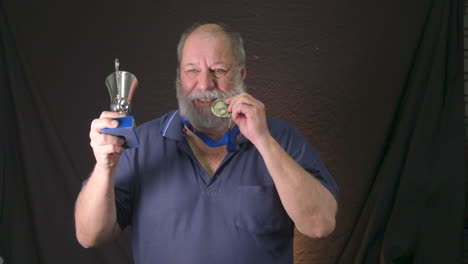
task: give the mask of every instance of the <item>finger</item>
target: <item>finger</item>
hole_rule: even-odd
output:
[[[225,99],[226,104],[230,105],[230,103],[231,105],[233,101],[241,95],[239,94],[240,95],[235,95],[231,97],[230,97],[227,99]]]
[[[124,149],[122,146],[116,145],[103,145],[105,146],[101,146],[93,148],[93,149],[95,153],[96,159],[103,160],[105,160],[109,158],[109,155],[115,154],[119,154],[123,153]]]
[[[258,102],[252,98],[250,98],[245,96],[241,96],[237,98],[236,98],[231,101],[231,103],[228,108],[228,111],[232,113],[239,110],[239,105],[243,105],[243,104],[247,105],[256,106],[254,105],[259,103]]]
[[[118,126],[118,121],[110,119],[96,119],[94,120],[93,120],[89,134],[91,141],[95,140],[102,135],[102,136],[106,135],[101,133],[101,130],[105,128],[114,128]]]
[[[103,111],[100,116],[100,118],[112,118],[125,117],[125,114],[122,114],[117,112],[107,111]]]
[[[94,119],[91,124],[91,130],[100,131],[101,129],[108,128],[114,128],[118,127],[119,123],[117,120],[115,120],[108,118],[100,118],[98,119]]]
[[[261,106],[262,104],[262,103],[249,94],[244,92],[244,93],[239,94],[237,97],[233,98],[230,102],[230,106],[228,109],[228,111],[232,110],[232,106],[233,106],[239,103],[243,103],[251,105],[257,105]]]
[[[107,151],[105,152],[111,153],[115,153],[119,154],[123,153],[124,149],[122,146],[118,145],[107,145],[102,147]]]
[[[256,107],[250,104],[245,103],[241,102],[238,102],[233,106],[231,114],[233,119],[233,120],[237,120],[239,118],[246,118],[244,117],[250,118],[254,116],[256,116],[257,112],[258,112]]]
[[[95,146],[112,145],[117,145],[122,146],[125,142],[125,140],[123,138],[116,136],[104,134],[97,134],[93,139],[92,137],[92,142],[93,142]]]
[[[247,97],[248,99],[249,95],[251,97],[250,95],[244,92],[243,92],[239,94],[231,97],[225,100],[226,104],[228,104],[230,107],[233,103],[234,104],[242,98]],[[228,106],[228,112],[230,108]]]
[[[225,100],[225,101],[228,105],[232,104],[240,98],[245,97],[250,95],[245,92],[243,92],[239,94],[231,97]]]

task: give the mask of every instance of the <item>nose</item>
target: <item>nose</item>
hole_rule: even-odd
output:
[[[198,89],[203,91],[212,90],[215,88],[215,81],[210,71],[208,70],[200,73],[198,77]]]

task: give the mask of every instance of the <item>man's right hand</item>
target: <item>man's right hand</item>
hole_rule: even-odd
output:
[[[119,137],[100,133],[103,128],[113,128],[118,127],[118,121],[112,119],[126,116],[116,112],[105,111],[101,113],[100,118],[92,120],[90,131],[90,144],[93,149],[94,154],[96,161],[96,167],[107,170],[115,168],[121,155],[124,150],[123,146],[124,142],[124,139]]]

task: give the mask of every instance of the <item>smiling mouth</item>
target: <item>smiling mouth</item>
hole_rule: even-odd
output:
[[[203,103],[213,102],[215,99],[201,98],[203,99],[196,99],[199,101]]]
[[[202,99],[197,99],[193,100],[194,104],[201,106],[211,106],[211,104],[217,99],[200,98]]]

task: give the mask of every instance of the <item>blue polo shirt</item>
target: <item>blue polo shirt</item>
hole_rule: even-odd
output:
[[[178,111],[172,111],[159,118],[141,125],[138,129],[141,146],[137,149],[127,149],[120,159],[115,180],[115,190],[118,222],[123,229],[128,225],[132,225],[132,241],[135,264],[150,263],[202,264],[213,263],[231,264],[293,263],[293,222],[284,210],[272,179],[261,156],[255,147],[244,136],[239,139],[236,152],[228,153],[213,176],[209,176],[197,160],[185,138],[181,118]],[[336,197],[338,190],[337,185],[315,151],[297,131],[285,122],[268,120],[270,132],[283,148],[304,168],[312,174]]]

